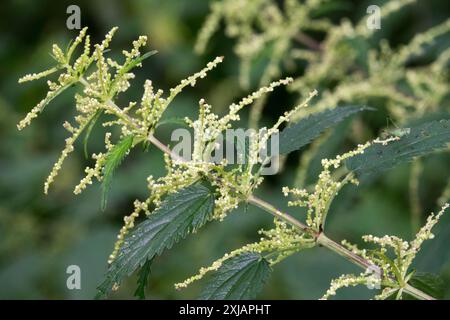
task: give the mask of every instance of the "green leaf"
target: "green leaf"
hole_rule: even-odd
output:
[[[410,285],[437,299],[443,299],[445,294],[445,285],[443,280],[437,275],[430,273],[424,273],[415,273],[409,281]]]
[[[222,265],[211,277],[200,295],[200,299],[206,300],[235,299],[254,299],[259,292],[260,292],[270,276],[271,268],[267,260],[263,258],[260,254],[254,253],[244,253],[225,261]]]
[[[111,149],[107,155],[103,171],[102,193],[101,206],[102,210],[105,210],[106,206],[108,193],[110,189],[112,181],[113,175],[116,169],[121,163],[125,157],[132,146],[134,136],[130,135],[126,136],[120,141]]]
[[[87,148],[89,138],[92,130],[95,125],[95,124],[100,116],[103,112],[103,110],[101,109],[99,109],[89,121],[83,141],[84,150],[84,154],[86,159],[88,158],[88,146]]]
[[[282,131],[279,136],[279,154],[287,154],[293,151],[298,150],[309,143],[315,138],[319,136],[322,132],[338,123],[353,114],[365,110],[374,110],[366,106],[346,106],[344,107],[338,107],[318,113],[310,115],[308,118],[303,119],[296,123],[289,126]]]
[[[171,248],[173,244],[186,237],[189,233],[193,232],[205,224],[211,217],[214,210],[214,197],[213,192],[210,187],[199,184],[194,184],[166,197],[161,206],[144,221],[136,226],[127,236],[116,258],[111,264],[107,273],[106,278],[99,288],[100,296],[107,295],[115,284],[119,284],[124,277],[130,274],[147,261],[160,254],[166,249]]]
[[[401,163],[410,161],[416,157],[428,154],[440,149],[444,149],[450,141],[450,120],[440,120],[424,123],[410,128],[409,133],[400,137],[400,140],[391,142],[386,145],[378,144],[374,144],[365,150],[363,154],[356,155],[346,161],[346,165],[349,170],[355,172],[358,177],[370,176],[389,169]]]
[[[138,286],[134,294],[134,296],[138,298],[139,299],[145,299],[145,289],[147,285],[149,276],[151,272],[151,268],[152,260],[147,260],[141,268],[138,274]]]

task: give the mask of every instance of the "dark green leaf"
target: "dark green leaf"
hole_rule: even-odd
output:
[[[84,153],[86,160],[88,157],[88,149],[87,147],[89,138],[92,130],[95,125],[95,124],[100,116],[103,112],[102,108],[101,110],[100,108],[89,121],[83,141],[84,149]]]
[[[152,260],[147,260],[141,268],[138,274],[138,286],[134,294],[134,296],[140,299],[145,299],[145,289],[147,285],[149,276],[151,271],[151,268]]]
[[[116,169],[121,163],[125,157],[132,146],[134,136],[130,135],[125,137],[114,146],[109,152],[106,157],[106,160],[103,171],[102,192],[101,207],[104,211],[106,207],[107,197],[111,186],[113,175]]]
[[[200,299],[206,300],[227,299],[254,299],[261,290],[269,278],[271,271],[268,261],[259,254],[255,253],[245,253],[225,261],[221,267],[212,275],[201,294]]]
[[[329,128],[355,113],[366,110],[372,110],[374,109],[364,106],[347,106],[343,107],[339,107],[311,115],[307,118],[303,119],[296,123],[289,126],[282,131],[279,136],[279,154],[287,154],[293,151],[298,150],[309,143],[315,138],[319,136],[323,131]]]
[[[409,282],[410,285],[437,299],[440,299],[444,298],[445,290],[445,286],[443,280],[437,275],[430,273],[415,273]]]
[[[411,161],[413,158],[431,153],[437,150],[445,148],[450,141],[450,120],[438,120],[429,122],[410,128],[410,133],[402,136],[400,140],[391,142],[386,145],[378,144],[374,144],[366,149],[364,153],[355,156],[349,159],[346,163],[347,168],[356,173],[357,177],[370,176],[391,168],[401,163]]]
[[[177,192],[166,197],[161,206],[127,235],[121,248],[116,258],[110,266],[105,280],[98,289],[102,295],[108,295],[115,283],[119,284],[124,277],[130,274],[147,261],[160,254],[166,249],[171,248],[173,244],[177,242],[188,234],[195,231],[206,223],[210,219],[214,209],[214,198],[213,191],[208,187],[201,184],[196,184],[185,188]]]
[[[325,140],[312,142],[318,144],[311,148],[316,148],[316,151],[310,149],[313,155],[306,172],[304,178],[296,181],[301,185],[296,186],[297,188],[306,186],[306,185],[314,183],[315,184],[317,177],[322,170],[321,160],[325,158],[334,158],[336,154],[338,154],[342,147],[347,135],[351,121],[341,121],[334,129],[329,129],[330,131],[325,138]],[[297,170],[301,170],[299,167]]]

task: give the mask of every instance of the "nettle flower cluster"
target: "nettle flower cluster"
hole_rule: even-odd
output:
[[[414,275],[416,271],[411,269],[411,265],[422,244],[426,240],[433,239],[434,235],[431,231],[449,206],[447,202],[436,215],[432,213],[427,219],[426,224],[419,230],[414,239],[409,242],[395,236],[387,236],[379,237],[371,235],[366,235],[362,237],[365,242],[374,244],[379,247],[375,249],[361,249],[345,240],[341,243],[356,254],[366,259],[372,263],[374,267],[367,270],[359,275],[350,274],[344,275],[332,281],[331,287],[321,299],[326,299],[334,295],[339,288],[360,285],[383,286],[381,293],[375,296],[375,299],[383,300],[393,296],[397,299],[402,299],[405,287]]]
[[[211,108],[202,98],[199,102],[199,116],[197,120],[185,119],[186,123],[194,130],[193,150],[189,162],[179,155],[170,152],[165,155],[167,174],[155,181],[152,176],[147,177],[150,196],[143,202],[136,200],[135,205],[135,211],[125,219],[125,224],[121,230],[114,251],[111,255],[109,262],[113,261],[120,249],[128,230],[134,226],[134,221],[142,209],[148,216],[150,205],[156,210],[161,203],[161,199],[168,194],[173,193],[194,183],[206,179],[214,187],[216,194],[212,219],[223,220],[229,212],[237,208],[240,203],[245,202],[252,193],[263,181],[261,171],[266,163],[271,160],[272,156],[261,157],[260,151],[266,147],[268,141],[274,134],[278,133],[280,125],[285,122],[289,121],[289,117],[299,109],[307,106],[310,99],[315,96],[317,92],[312,92],[307,100],[282,116],[270,129],[261,129],[262,134],[250,132],[248,144],[248,153],[243,155],[245,159],[244,165],[234,166],[229,166],[227,160],[223,159],[219,162],[213,160],[213,153],[218,144],[219,137],[228,129],[232,128],[232,122],[240,119],[238,113],[242,108],[251,104],[263,95],[272,92],[276,87],[292,83],[291,77],[273,82],[266,87],[262,87],[237,103],[233,103],[229,108],[229,113],[222,117],[212,113]]]
[[[382,98],[391,117],[401,124],[412,118],[422,117],[426,112],[436,111],[446,98],[446,85],[448,78],[445,65],[448,60],[448,49],[440,54],[432,63],[411,68],[411,62],[426,54],[426,48],[436,44],[438,39],[450,31],[450,19],[412,38],[410,42],[395,49],[391,47],[387,39],[382,39],[373,47],[362,53],[357,51],[350,43],[355,42],[367,42],[367,46],[372,46],[374,34],[369,32],[364,25],[366,19],[362,19],[358,26],[353,26],[347,22],[335,30],[330,31],[330,35],[325,44],[327,48],[340,48],[344,51],[348,51],[344,67],[336,72],[333,62],[321,64],[319,59],[310,65],[306,75],[296,80],[292,88],[300,93],[309,86],[317,86],[324,81],[323,76],[335,70],[335,81],[339,81],[338,85],[324,91],[320,100],[314,107],[319,111],[341,103],[347,103],[355,101],[364,102],[374,98]],[[338,53],[325,50],[323,54],[337,58]],[[362,60],[358,55],[362,54],[366,57]],[[407,0],[403,5],[410,4]],[[358,62],[358,58],[365,63]],[[403,8],[399,6],[396,10]]]
[[[201,279],[210,272],[216,271],[223,266],[224,262],[238,256],[248,253],[258,253],[268,261],[270,266],[273,266],[295,253],[305,249],[315,247],[316,241],[314,237],[307,233],[299,233],[298,230],[280,219],[274,219],[275,228],[268,230],[260,230],[258,234],[263,235],[258,242],[247,244],[240,248],[227,253],[219,259],[213,262],[210,266],[200,268],[199,273],[182,282],[175,284],[175,289],[181,289],[185,288],[192,283]]]
[[[321,159],[322,170],[318,177],[316,184],[314,186],[314,191],[310,193],[307,189],[302,189],[285,187],[281,190],[286,197],[290,195],[294,196],[295,200],[288,202],[288,206],[292,206],[307,207],[306,225],[319,234],[323,231],[328,211],[332,202],[342,188],[349,182],[358,186],[359,182],[355,177],[353,172],[348,172],[343,164],[346,160],[359,154],[363,154],[365,149],[374,144],[386,145],[390,142],[399,140],[401,138],[392,136],[382,140],[378,138],[370,142],[358,145],[357,148],[341,155],[333,159]]]
[[[103,56],[108,47],[117,28],[112,29],[101,43],[91,48],[90,37],[86,34],[87,28],[85,27],[65,53],[58,45],[53,44],[53,56],[57,63],[55,67],[37,74],[25,75],[19,82],[31,81],[48,76],[56,72],[61,72],[56,83],[48,80],[49,91],[44,99],[34,107],[18,125],[19,131],[25,127],[58,95],[70,86],[78,83],[84,86],[83,92],[75,95],[76,108],[77,114],[74,119],[74,123],[65,122],[64,127],[71,135],[66,141],[66,145],[48,177],[45,184],[44,191],[46,193],[60,170],[65,159],[74,149],[74,144],[83,132],[93,125],[102,112],[117,117],[114,121],[104,122],[103,126],[119,125],[123,136],[133,133],[137,135],[136,143],[143,139],[144,127],[140,127],[128,114],[136,103],[131,103],[127,108],[121,109],[113,103],[113,99],[120,93],[126,91],[130,85],[129,80],[134,78],[134,74],[129,71],[136,66],[141,66],[141,61],[154,52],[141,56],[140,50],[146,43],[147,39],[143,36],[133,42],[133,49],[129,52],[123,51],[125,58],[122,64]],[[97,161],[94,169],[86,168],[87,175],[74,190],[76,194],[80,193],[88,184],[92,183],[92,177],[101,178],[100,172],[105,161],[105,154],[100,153],[91,155]],[[82,54],[73,61],[72,56],[84,38],[84,49]],[[105,137],[106,150],[111,150],[113,146],[110,141],[111,133],[107,133]],[[89,73],[88,69],[95,64],[95,70]],[[116,72],[109,72],[113,68]]]

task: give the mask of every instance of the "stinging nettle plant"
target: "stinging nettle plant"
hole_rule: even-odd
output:
[[[450,140],[450,121],[445,119],[423,123],[412,127],[400,134],[393,134],[357,145],[355,149],[330,159],[322,159],[322,169],[313,188],[305,189],[284,187],[282,193],[293,198],[287,205],[305,207],[307,212],[303,222],[254,195],[254,191],[264,181],[260,170],[269,159],[261,159],[257,152],[275,135],[279,133],[281,155],[286,155],[307,145],[328,129],[357,113],[374,110],[364,106],[349,106],[327,109],[293,122],[294,116],[307,107],[319,93],[313,89],[305,100],[284,114],[261,136],[252,136],[241,150],[245,155],[246,163],[231,167],[226,161],[212,162],[211,157],[219,135],[239,120],[239,112],[278,87],[292,83],[292,77],[271,82],[229,107],[228,113],[223,116],[216,115],[204,99],[199,100],[199,115],[197,119],[185,119],[186,124],[193,128],[195,133],[192,154],[188,162],[155,137],[155,129],[161,122],[162,115],[174,99],[185,87],[194,85],[222,62],[223,57],[218,57],[206,65],[204,69],[183,80],[166,94],[160,89],[156,90],[150,80],[146,80],[141,101],[131,102],[124,108],[115,103],[118,94],[127,90],[133,77],[132,68],[141,67],[142,61],[156,52],[140,53],[147,40],[144,35],[135,40],[130,51],[123,51],[123,61],[115,61],[105,56],[117,27],[113,28],[101,43],[92,46],[85,27],[65,52],[55,44],[52,52],[57,65],[40,73],[23,76],[18,82],[32,81],[59,73],[56,81],[48,81],[49,90],[46,96],[17,126],[20,130],[26,127],[53,99],[70,86],[78,83],[82,89],[75,95],[76,115],[72,123],[65,122],[64,126],[70,135],[62,152],[45,183],[44,190],[46,194],[67,157],[74,149],[75,142],[84,135],[85,153],[88,138],[96,123],[100,122],[105,127],[118,128],[120,132],[116,138],[109,131],[105,136],[105,151],[91,154],[94,165],[85,169],[85,176],[73,190],[78,195],[96,179],[102,184],[101,207],[105,208],[114,173],[126,156],[140,145],[148,152],[162,151],[165,157],[166,175],[159,178],[148,177],[148,198],[134,201],[134,211],[125,218],[108,262],[109,268],[104,280],[99,287],[99,297],[103,297],[118,289],[124,278],[138,271],[138,285],[135,295],[143,299],[154,258],[212,220],[223,221],[237,206],[251,204],[274,216],[273,229],[259,231],[261,239],[232,251],[191,277],[174,285],[179,290],[208,275],[207,281],[200,297],[204,299],[254,299],[269,278],[273,268],[284,259],[303,250],[323,246],[364,269],[360,275],[344,275],[333,281],[323,298],[333,296],[338,288],[363,284],[382,288],[374,298],[383,299],[393,297],[400,299],[407,295],[421,299],[433,299],[439,296],[423,288],[424,276],[412,269],[411,264],[424,241],[433,237],[431,230],[450,205],[444,203],[437,215],[431,214],[413,241],[407,242],[394,236],[364,236],[364,240],[378,245],[377,249],[362,249],[344,240],[342,245],[325,236],[326,222],[333,201],[347,184],[358,184],[359,179],[367,175],[376,175],[396,165],[446,148]],[[75,54],[80,45],[84,47],[75,59]],[[136,221],[140,214],[144,216],[141,222]],[[428,275],[427,282],[437,280]]]

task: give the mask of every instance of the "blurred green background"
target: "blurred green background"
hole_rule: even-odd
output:
[[[164,174],[161,154],[155,151],[146,154],[137,152],[131,155],[117,173],[106,212],[100,212],[100,187],[96,183],[79,196],[73,195],[72,190],[82,176],[84,167],[89,164],[79,147],[69,158],[49,195],[43,195],[43,183],[64,144],[66,133],[62,126],[63,121],[73,114],[73,88],[56,99],[32,125],[21,132],[16,131],[16,123],[45,95],[46,87],[44,80],[19,86],[17,79],[24,74],[45,69],[52,64],[49,52],[54,41],[64,47],[78,32],[66,29],[66,7],[74,2],[17,0],[0,2],[0,299],[92,299],[106,269],[107,257],[111,251],[123,217],[131,212],[133,199],[145,197],[147,174],[158,176]],[[140,99],[144,79],[151,79],[158,87],[167,90],[180,80],[198,70],[216,55],[225,55],[225,62],[194,88],[188,88],[178,97],[168,112],[179,115],[195,114],[198,100],[204,96],[219,114],[231,101],[244,95],[238,84],[238,61],[232,50],[233,42],[220,32],[213,38],[206,55],[198,56],[193,53],[193,45],[198,31],[208,12],[209,2],[204,0],[174,1],[153,1],[149,0],[121,1],[79,1],[82,24],[98,42],[113,25],[120,28],[110,49],[118,52],[129,47],[132,40],[143,34],[149,37],[148,50],[157,49],[159,53],[144,63],[127,94],[121,96],[123,102]],[[153,266],[147,297],[151,299],[195,298],[201,282],[183,291],[176,291],[172,284],[182,280],[229,251],[256,239],[258,229],[270,226],[272,217],[252,207],[245,213],[240,207],[222,223],[213,222],[157,259]],[[363,234],[393,234],[410,239],[412,233],[408,189],[410,165],[406,164],[390,171],[374,181],[344,190],[333,205],[328,226],[329,236],[337,240],[346,239],[357,242]],[[271,299],[317,299],[326,291],[332,278],[358,269],[338,256],[322,248],[316,248],[288,258],[275,268],[273,276],[260,297]],[[392,42],[403,41],[447,18],[450,12],[445,1],[420,1],[398,17]],[[445,279],[448,299],[450,295],[450,215],[446,215],[439,226],[436,239],[428,243],[416,261],[418,270],[440,273]],[[449,154],[439,154],[424,159],[425,171],[420,181],[423,221],[429,212],[436,209],[436,201],[450,175]],[[267,200],[284,209],[286,205],[281,193],[281,186],[292,184],[299,153],[289,158],[284,172],[275,177],[269,177],[258,192]],[[274,119],[296,100],[288,94],[282,93],[268,101],[264,116],[266,122]],[[379,1],[343,1],[347,3],[333,18],[349,17],[354,21],[363,16],[368,5]],[[80,266],[82,275],[82,290],[68,290],[66,286],[66,267],[73,264]],[[364,299],[371,296],[369,289],[343,289],[338,298]],[[132,298],[136,277],[130,277],[112,298]],[[323,154],[335,154],[350,146],[336,134]],[[102,147],[103,133],[99,128],[91,137],[90,148],[97,151]],[[376,124],[369,128],[376,132],[387,116],[380,114]],[[309,175],[314,178],[320,168],[317,158]],[[157,133],[166,142],[169,130]],[[344,134],[349,131],[343,126],[340,130]],[[299,214],[290,209],[293,215],[301,218]]]

